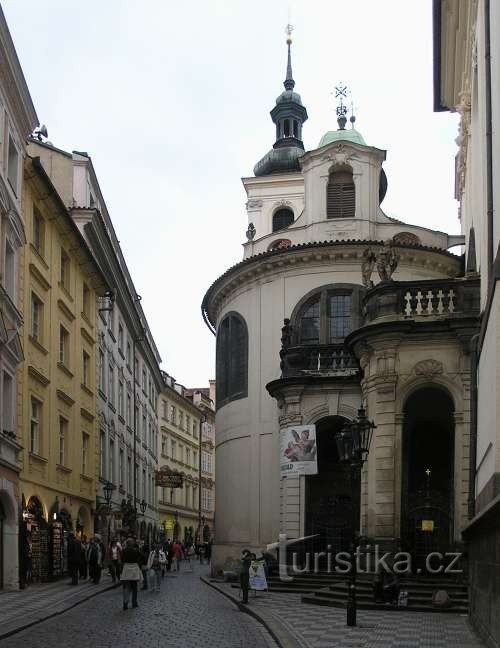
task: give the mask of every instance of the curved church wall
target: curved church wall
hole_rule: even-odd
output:
[[[217,491],[216,520],[217,532],[213,555],[213,571],[230,567],[240,556],[242,548],[264,551],[267,544],[276,541],[285,521],[280,516],[282,497],[279,464],[279,409],[265,388],[268,383],[280,377],[281,330],[284,318],[290,316],[298,302],[310,291],[328,284],[361,284],[360,259],[365,246],[353,246],[351,261],[345,258],[337,263],[328,258],[308,258],[306,263],[287,270],[278,269],[239,283],[223,301],[216,315],[218,325],[227,313],[234,311],[244,317],[248,330],[248,396],[230,402],[218,409],[216,417],[216,470],[221,486]],[[394,276],[395,280],[403,280],[449,276],[452,268],[458,269],[458,261],[444,257],[441,269],[422,262],[417,267],[415,259],[426,253],[421,250],[417,252],[404,251],[402,262]],[[313,393],[313,389],[304,400],[305,413],[309,422],[317,419],[322,408],[330,414],[335,413],[340,399],[329,404],[325,393]],[[359,403],[359,396],[351,390],[348,399],[351,410],[355,411]]]

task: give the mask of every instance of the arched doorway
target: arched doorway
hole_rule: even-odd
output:
[[[335,435],[339,432],[347,420],[337,416],[322,418],[316,425],[318,474],[306,476],[306,535],[316,535],[308,544],[308,552],[330,551],[333,553],[348,550],[352,535],[352,492],[350,479],[349,468],[340,463],[335,439]]]
[[[434,551],[445,553],[453,542],[454,440],[454,404],[448,393],[442,389],[434,387],[423,387],[414,392],[407,398],[404,408],[402,486],[401,538],[403,549],[410,552],[414,557],[413,565],[417,568],[425,566],[425,556]]]

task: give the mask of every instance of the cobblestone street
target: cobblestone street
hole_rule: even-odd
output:
[[[139,591],[139,605],[137,609],[122,610],[122,592],[120,588],[104,592],[62,614],[35,625],[1,641],[2,648],[29,646],[33,648],[45,648],[49,646],[84,648],[138,647],[145,648],[203,648],[273,648],[277,645],[262,625],[247,614],[240,612],[237,607],[221,594],[200,581],[200,574],[208,572],[206,567],[195,566],[194,572],[184,571],[177,576],[171,574],[163,581],[161,594]]]

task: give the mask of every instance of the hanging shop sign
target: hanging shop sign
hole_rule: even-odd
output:
[[[316,433],[315,425],[307,425],[305,426],[295,426],[282,429],[280,435],[280,468],[282,477],[292,474],[299,474],[310,475],[317,474],[317,456]]]
[[[165,467],[155,472],[155,484],[160,487],[173,489],[176,488],[182,488],[184,476],[180,473],[172,470]]]

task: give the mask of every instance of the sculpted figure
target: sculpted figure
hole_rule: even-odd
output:
[[[363,285],[368,289],[373,288],[373,282],[371,281],[371,277],[376,259],[376,255],[374,253],[370,248],[366,248],[363,253],[363,257],[361,269]]]
[[[377,258],[377,269],[380,279],[382,282],[391,280],[392,275],[396,269],[400,258],[392,247],[389,246],[382,249]]]

